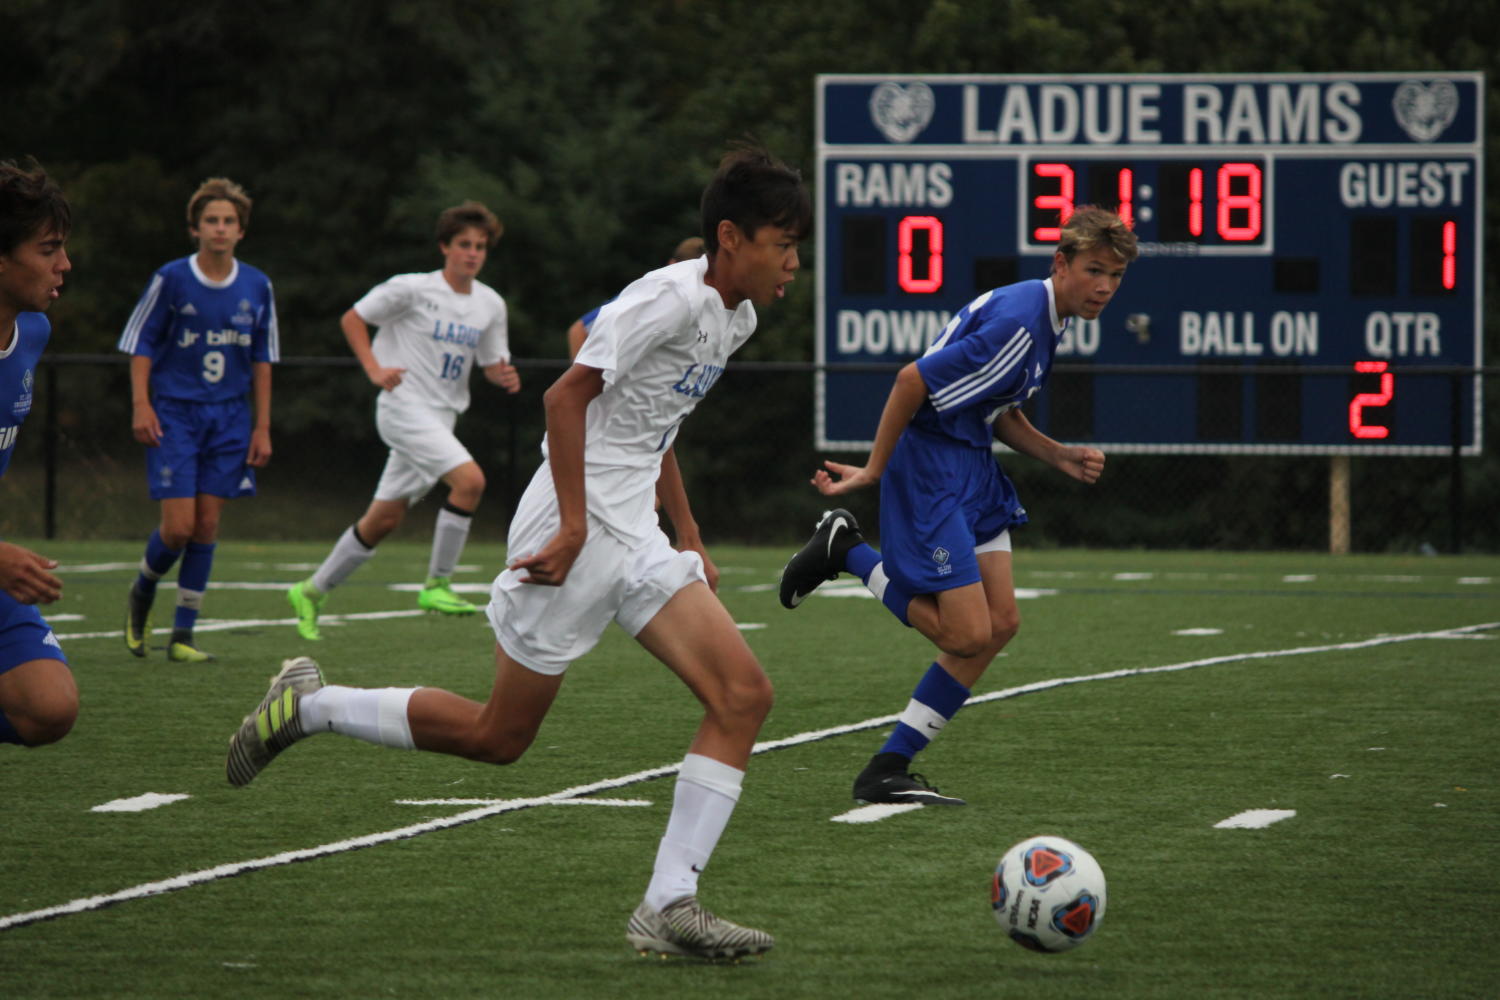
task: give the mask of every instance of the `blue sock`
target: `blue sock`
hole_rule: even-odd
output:
[[[178,601],[175,611],[173,630],[174,638],[183,633],[190,637],[196,623],[209,577],[216,545],[190,542],[186,547],[178,579]]]
[[[859,576],[868,588],[902,624],[911,627],[907,614],[907,609],[913,596],[888,579],[883,569],[883,561],[880,553],[868,544],[862,542],[850,549],[846,557],[846,570]]]
[[[882,748],[881,753],[895,753],[910,759],[927,746],[962,706],[970,695],[970,691],[956,680],[939,663],[933,662],[916,686],[911,699],[890,736]]]
[[[150,603],[154,599],[159,579],[169,571],[184,550],[168,548],[162,540],[159,531],[154,531],[148,541],[135,586],[136,590]]]
[[[0,712],[0,744],[11,743],[23,746],[27,745],[2,710]]]

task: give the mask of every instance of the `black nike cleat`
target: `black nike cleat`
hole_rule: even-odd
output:
[[[853,799],[862,804],[916,803],[926,805],[963,806],[966,800],[950,795],[944,795],[935,787],[928,784],[922,775],[907,772],[904,767],[893,768],[888,764],[875,760],[856,778],[853,788]]]
[[[795,608],[823,582],[835,579],[846,567],[847,555],[853,547],[863,542],[863,536],[853,515],[845,509],[833,509],[824,513],[811,538],[786,564],[781,577],[779,595],[782,605],[789,609]]]

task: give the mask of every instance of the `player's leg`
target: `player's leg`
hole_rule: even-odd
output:
[[[976,549],[989,634],[983,647],[969,656],[941,652],[917,684],[905,709],[886,741],[854,783],[854,799],[863,802],[890,802],[913,801],[929,804],[963,804],[961,799],[942,794],[909,768],[914,758],[943,730],[969,697],[972,689],[992,661],[1016,633],[1020,622],[1012,580],[1008,532]],[[937,595],[940,603],[954,591]]]
[[[677,554],[672,565],[664,566],[660,578],[670,586],[673,574],[695,572],[698,577],[680,587],[636,635],[637,640],[678,675],[703,705],[705,714],[679,770],[672,811],[658,850],[650,883],[627,928],[627,941],[640,950],[714,958],[763,953],[775,944],[772,935],[725,920],[704,909],[697,899],[698,881],[736,807],[750,753],[774,699],[771,684],[726,609],[701,578],[701,562],[687,554]],[[630,631],[629,606],[619,619]]]
[[[260,705],[244,721],[231,741],[226,767],[230,783],[241,786],[249,783],[279,752],[307,736],[331,732],[394,749],[415,749],[454,755],[481,763],[508,764],[520,758],[531,744],[562,683],[563,674],[548,675],[533,671],[512,659],[496,646],[496,678],[489,701],[482,703],[436,688],[359,688],[326,684],[317,663],[306,656],[286,661]]]
[[[136,578],[128,591],[124,635],[126,647],[134,656],[143,657],[147,655],[150,632],[150,614],[160,580],[178,561],[191,538],[195,504],[194,496],[164,497],[160,500],[161,520],[147,542]]]
[[[182,559],[172,637],[168,647],[169,659],[190,662],[210,661],[213,657],[197,648],[193,635],[210,578],[224,505],[229,500],[256,495],[256,471],[248,463],[252,434],[252,414],[248,401],[240,399],[219,403],[197,404],[193,412],[198,425],[199,445],[196,455],[196,493],[194,499],[192,533]]]
[[[569,663],[592,647],[615,611],[619,556],[610,550],[624,548],[606,538],[604,545],[586,544],[566,585],[554,588],[520,583],[518,574],[507,570],[496,579],[488,612],[497,639],[495,680],[489,701],[481,703],[433,688],[362,689],[325,684],[317,663],[305,657],[287,661],[259,707],[246,718],[230,743],[227,771],[231,784],[245,785],[282,750],[309,734],[335,732],[393,748],[426,749],[493,763],[510,763],[526,751],[557,692]],[[556,523],[532,514],[539,504],[528,504],[529,490],[512,525],[511,549],[520,551],[541,543],[517,530],[517,525],[532,524],[538,537],[550,538]]]
[[[419,606],[425,610],[458,615],[472,614],[478,611],[478,607],[456,595],[451,588],[451,579],[466,544],[474,514],[485,490],[485,478],[478,464],[470,460],[450,470],[441,477],[451,492],[436,517],[427,579],[419,596]]]
[[[7,594],[0,593],[0,622],[6,623],[0,630],[0,742],[37,746],[60,740],[71,730],[80,704],[76,684],[56,637],[35,606],[21,604]]]
[[[287,592],[287,598],[296,615],[298,634],[308,641],[318,641],[322,638],[317,620],[328,595],[373,557],[380,542],[400,527],[408,509],[412,490],[425,490],[430,483],[418,484],[414,471],[393,451],[389,456],[373,499],[361,517],[341,534],[327,556],[311,576],[293,585]]]
[[[211,572],[219,526],[225,501],[224,497],[200,492],[194,499],[192,533],[184,549],[178,575],[178,588],[172,631],[168,646],[168,659],[180,662],[206,662],[214,660],[213,656],[198,649],[194,639],[194,631],[202,606]]]
[[[79,702],[78,693],[72,673],[65,662],[51,658],[39,658],[20,663],[8,669],[0,668],[0,743],[12,743],[34,747],[58,741],[70,731],[76,719]]]

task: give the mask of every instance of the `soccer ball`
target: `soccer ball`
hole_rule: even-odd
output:
[[[1029,949],[1047,953],[1071,950],[1088,940],[1103,917],[1106,906],[1106,882],[1099,864],[1086,850],[1070,840],[1054,836],[1035,836],[1017,843],[1004,854],[993,873],[991,902],[995,919],[1014,941]]]

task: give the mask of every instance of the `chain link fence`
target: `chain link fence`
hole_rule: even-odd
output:
[[[1023,456],[1001,455],[1032,517],[1017,543],[1032,547],[1182,548],[1328,551],[1331,513],[1347,475],[1348,549],[1355,552],[1500,552],[1500,461],[1493,448],[1479,457],[1353,457],[1342,467],[1329,456],[1112,454],[1102,481],[1087,488]],[[7,535],[22,538],[135,539],[144,537],[160,515],[146,488],[142,450],[131,438],[128,369],[123,355],[52,355],[39,369],[36,402],[0,491]],[[826,503],[807,483],[823,459],[863,462],[863,454],[820,454],[813,445],[814,364],[734,362],[680,434],[676,447],[696,516],[709,543],[794,545],[804,538]],[[350,358],[289,358],[274,373],[273,460],[259,475],[259,496],[228,506],[221,531],[225,540],[330,540],[365,509],[386,455],[373,426],[374,391]],[[543,423],[540,395],[567,363],[560,359],[520,361],[524,390],[514,397],[476,379],[471,407],[457,429],[490,483],[472,537],[503,542],[510,512],[539,462]],[[873,490],[845,501],[864,523],[877,524],[878,499]],[[1477,369],[1493,399],[1500,368]],[[1493,442],[1500,430],[1493,410],[1484,414],[1486,438]],[[427,500],[434,513],[445,492],[439,486]],[[428,530],[419,517],[407,531]]]

